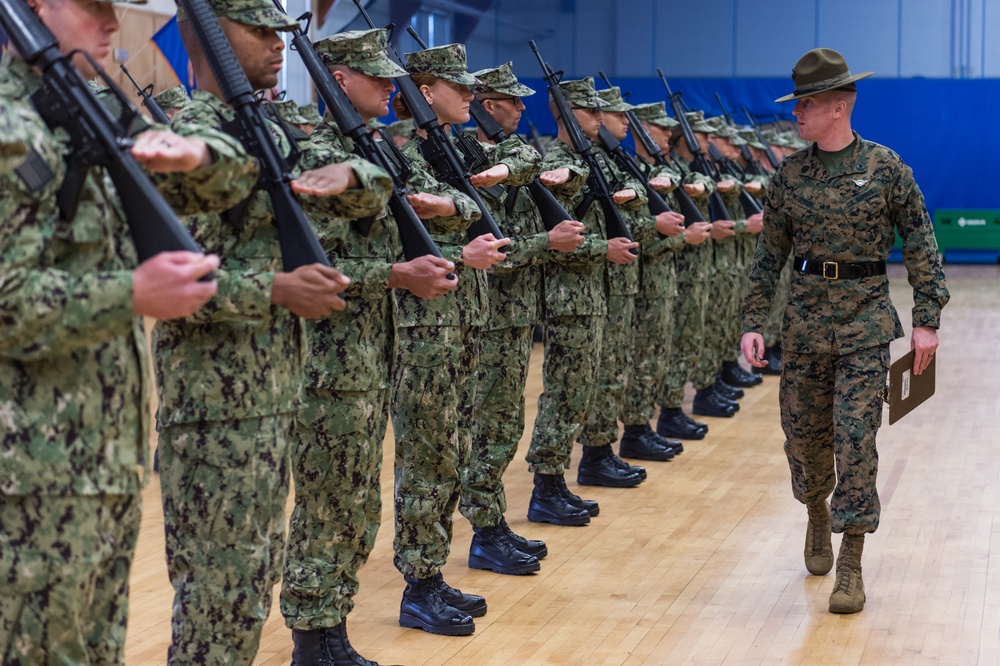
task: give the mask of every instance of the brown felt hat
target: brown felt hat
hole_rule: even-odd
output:
[[[790,101],[851,85],[857,81],[871,76],[874,72],[868,72],[852,75],[844,58],[839,52],[825,48],[818,48],[809,51],[798,60],[792,73],[792,77],[795,88],[793,92],[774,101],[779,103]]]

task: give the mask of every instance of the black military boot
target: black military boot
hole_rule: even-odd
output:
[[[658,420],[656,429],[657,433],[664,437],[693,440],[700,440],[704,438],[707,432],[707,427],[699,427],[678,408],[662,408]]]
[[[731,385],[722,380],[721,373],[717,376],[715,383],[713,385],[714,390],[722,396],[731,401],[737,401],[745,396],[745,392],[741,389]]]
[[[619,449],[620,457],[657,461],[670,461],[674,456],[674,451],[661,443],[647,422],[641,425],[625,426]]]
[[[378,664],[359,655],[349,643],[346,630],[346,621],[342,621],[335,627],[292,631],[293,647],[291,666],[379,666]]]
[[[719,377],[727,384],[733,387],[740,387],[745,388],[755,386],[763,382],[762,378],[752,373],[745,371],[737,361],[725,361],[722,365],[722,370]]]
[[[457,609],[466,613],[474,618],[484,616],[487,611],[487,605],[486,600],[483,596],[470,594],[466,594],[457,589],[452,587],[445,582],[442,574],[439,572],[432,577],[433,584],[438,590],[442,599],[449,605]]]
[[[585,499],[571,492],[565,482],[564,477],[560,475],[558,478],[559,491],[568,503],[575,507],[586,511],[591,518],[599,516],[600,508],[597,501]]]
[[[680,440],[667,438],[656,432],[651,430],[651,435],[660,445],[669,450],[676,456],[683,452],[684,448],[682,443]]]
[[[705,388],[697,390],[693,403],[692,410],[694,414],[715,417],[728,418],[733,416],[736,412],[736,406],[730,401],[724,399],[714,391],[712,385]]]
[[[584,447],[578,469],[577,484],[582,485],[592,485],[610,487],[634,487],[640,484],[642,480],[638,473],[626,471],[615,463],[609,454],[612,454],[610,444],[597,447]]]
[[[516,545],[518,549],[527,554],[535,556],[539,560],[544,559],[548,553],[547,547],[544,541],[533,539],[528,539],[517,534],[510,528],[503,515],[501,515],[499,527],[504,530],[510,540]]]
[[[645,481],[647,477],[647,473],[645,467],[638,465],[632,465],[623,460],[617,455],[615,453],[612,447],[608,444],[610,460],[623,471],[628,472],[633,471],[639,475],[641,481]]]
[[[565,487],[565,481],[562,474],[550,475],[535,473],[534,478],[534,487],[527,514],[528,519],[533,522],[544,522],[564,526],[579,526],[589,524],[591,515],[585,510],[570,503],[561,491],[560,486]]]
[[[540,571],[540,565],[538,559],[521,551],[499,526],[479,527],[473,526],[474,534],[470,546],[468,563],[470,568],[493,571],[497,573],[508,575],[522,575]]]
[[[438,583],[440,575],[421,579],[405,577],[407,584],[403,594],[400,609],[399,624],[404,627],[421,629],[429,633],[444,635],[471,635],[475,630],[475,625],[472,617],[467,613],[449,604],[443,598]]]

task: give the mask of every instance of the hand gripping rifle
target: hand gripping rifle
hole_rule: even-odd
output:
[[[307,12],[297,20],[306,20],[306,29],[297,26],[292,32],[291,49],[298,53],[318,92],[341,132],[353,141],[356,151],[360,156],[387,171],[392,178],[393,189],[389,202],[389,207],[397,226],[404,255],[408,261],[427,255],[442,257],[441,252],[406,198],[409,193],[407,181],[411,172],[406,159],[391,142],[382,142],[384,146],[374,139],[363,120],[342,88],[323,63],[307,33],[311,13]],[[276,0],[274,4],[279,11],[285,12],[280,3]],[[383,150],[396,151],[392,156],[386,154]]]
[[[780,162],[775,155],[769,143],[765,138],[756,120],[745,107],[741,107],[744,113],[754,130],[759,142],[765,147],[765,153],[772,168],[776,169],[780,166]]]
[[[470,181],[471,176],[457,150],[445,130],[439,123],[435,114],[410,76],[406,75],[394,79],[408,109],[412,115],[415,126],[425,131],[428,138],[420,144],[420,152],[443,181],[470,197],[481,211],[481,218],[469,226],[468,235],[470,239],[486,234],[491,234],[498,239],[505,238],[486,205]],[[371,28],[377,28],[360,1],[353,0],[362,16]],[[390,45],[387,52],[398,63],[402,61],[399,56]]]
[[[146,107],[153,119],[156,123],[168,125],[170,121],[168,117],[164,111],[152,96],[153,84],[149,84],[145,87],[140,87],[124,64],[119,66],[137,90],[137,95],[143,99],[142,105]]]
[[[592,143],[583,133],[559,84],[563,73],[554,71],[543,59],[534,41],[530,39],[529,44],[541,66],[548,89],[574,149],[588,166],[587,194],[575,212],[575,219],[582,219],[596,198],[604,214],[606,234],[608,238],[624,238],[631,242],[632,238],[616,204],[614,203],[610,186],[593,151]],[[638,255],[637,249],[633,248],[631,252]]]
[[[685,115],[680,93],[673,94],[661,70],[657,69],[658,74],[666,89],[676,119],[680,124],[683,136],[689,151],[693,155],[692,168],[696,171],[717,180],[714,175],[714,170],[704,155],[691,127]],[[709,212],[712,220],[731,220],[732,218],[725,205],[718,191],[713,191],[709,196]]]
[[[290,184],[293,179],[290,166],[282,154],[267,125],[267,115],[260,106],[248,80],[221,28],[213,11],[205,0],[179,0],[195,31],[205,57],[226,103],[235,112],[235,120],[224,129],[238,139],[249,153],[257,159],[261,170],[259,185],[270,197],[281,249],[283,270],[289,273],[300,266],[317,263],[326,266],[330,265],[313,229],[294,195]]]
[[[636,141],[642,144],[645,151],[657,166],[672,168],[667,158],[636,115],[634,111],[630,110],[625,112],[631,130]],[[690,197],[683,189],[683,172],[680,172],[681,182],[674,191],[674,195],[685,219],[685,227],[697,222],[705,222],[704,218]],[[613,87],[607,76],[600,70],[599,75],[609,87]],[[643,178],[643,182],[647,184],[647,193],[652,190]]]
[[[88,171],[91,166],[103,166],[114,183],[140,263],[163,251],[202,251],[130,153],[133,143],[126,130],[138,112],[121,91],[89,55],[82,53],[119,100],[123,109],[122,117],[115,120],[95,95],[84,78],[71,62],[72,55],[63,55],[53,34],[24,0],[3,0],[0,4],[0,24],[22,59],[42,72],[43,85],[31,98],[35,109],[50,128],[63,127],[70,136],[72,149],[68,157],[68,170],[57,200],[62,218],[71,222],[76,214]]]

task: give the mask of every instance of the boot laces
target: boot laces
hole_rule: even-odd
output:
[[[809,527],[811,530],[811,555],[822,555],[829,528],[827,517],[824,506],[822,512],[818,509],[808,508],[809,520]]]

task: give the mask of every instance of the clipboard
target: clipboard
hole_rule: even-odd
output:
[[[936,357],[932,357],[927,367],[921,375],[914,375],[912,371],[915,353],[913,350],[891,364],[889,371],[889,425],[893,424],[909,413],[933,395],[935,391],[935,379]]]

